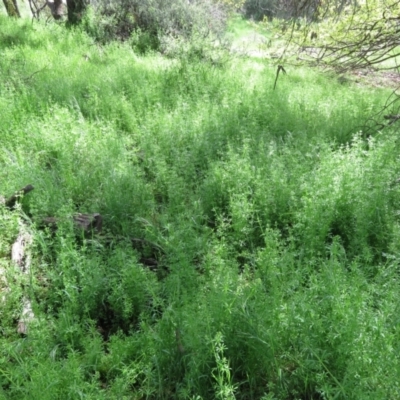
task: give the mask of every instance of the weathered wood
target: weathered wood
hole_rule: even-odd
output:
[[[100,233],[102,230],[102,223],[103,221],[101,215],[98,213],[94,213],[92,214],[78,214],[74,215],[73,219],[76,225],[80,228],[85,231],[89,231],[92,230],[96,232],[96,233]]]
[[[15,242],[13,243],[11,251],[11,258],[14,263],[20,268],[23,274],[29,274],[30,272],[31,257],[28,250],[29,246],[32,242],[32,238],[30,234],[24,230],[24,227],[21,223],[21,228],[18,236]],[[23,305],[21,314],[20,318],[18,322],[17,332],[21,334],[27,334],[29,325],[35,318],[33,311],[31,302],[29,298],[24,296],[22,300]]]
[[[13,243],[11,251],[11,258],[14,263],[20,267],[21,271],[25,273],[29,273],[30,263],[30,257],[26,256],[25,253],[26,247],[32,243],[32,236],[28,233],[23,231],[22,227],[21,230],[15,242]]]
[[[6,270],[4,267],[0,267],[0,295],[1,293],[0,300],[0,306],[1,304],[1,303],[6,301],[7,294],[10,292],[10,288],[9,288],[7,279],[6,274]]]
[[[76,227],[86,232],[95,231],[93,232],[100,233],[102,230],[102,224],[103,220],[101,215],[99,213],[87,214],[78,213],[72,217],[73,220]],[[51,230],[56,231],[58,227],[60,220],[59,218],[51,217],[43,218],[41,226],[50,228]]]
[[[41,222],[37,225],[39,225],[38,227],[42,229],[47,228],[48,228],[53,232],[57,230],[57,225],[58,221],[57,218],[53,217],[46,217],[41,220]]]
[[[24,196],[33,190],[35,188],[30,184],[16,192],[6,200],[5,199],[5,203],[4,203],[7,208],[12,209],[16,204],[22,196]]]
[[[14,264],[19,267],[23,274],[30,274],[30,269],[31,259],[29,250],[29,246],[32,242],[32,237],[26,230],[25,226],[21,221],[21,227],[17,238],[13,244],[11,250],[11,259]],[[86,233],[93,232],[100,233],[102,229],[102,223],[103,219],[99,213],[87,214],[78,213],[72,216],[74,223],[77,228],[82,230]],[[28,334],[29,326],[35,317],[30,299],[25,294],[22,299],[22,309],[17,328],[18,333],[24,335]],[[8,198],[0,197],[0,203],[9,209],[12,210],[19,201],[21,197],[26,195],[34,189],[33,185],[29,184],[18,191]],[[8,293],[11,291],[6,278],[6,271],[0,268],[1,295],[0,300],[5,301]],[[46,226],[56,230],[60,219],[52,217],[46,217],[41,222],[42,226]]]
[[[18,322],[17,331],[19,334],[26,335],[28,334],[28,329],[29,325],[35,318],[30,300],[25,297],[24,296],[23,303],[23,307],[22,311],[21,316]]]
[[[158,261],[154,258],[150,258],[142,257],[139,260],[139,262],[147,267],[152,271],[157,271],[158,265],[159,265]]]

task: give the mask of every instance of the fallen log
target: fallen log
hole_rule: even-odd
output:
[[[76,226],[83,230],[87,232],[91,230],[95,231],[96,233],[100,233],[102,230],[102,226],[103,220],[100,214],[99,213],[87,214],[82,214],[80,213],[73,216],[74,224],[75,222]]]
[[[21,224],[20,232],[15,242],[13,243],[11,251],[11,258],[14,264],[18,266],[23,274],[28,275],[30,272],[31,256],[29,252],[29,246],[32,242],[32,236],[23,228],[25,228],[23,224]],[[18,322],[17,333],[26,335],[28,332],[28,328],[29,324],[33,321],[35,317],[33,311],[31,302],[29,298],[24,294],[22,301],[22,310],[21,315]]]
[[[27,275],[30,273],[31,258],[29,247],[32,242],[32,237],[28,232],[24,223],[20,220],[20,228],[18,236],[11,248],[11,260],[20,270],[22,274]],[[91,232],[100,233],[102,229],[102,225],[103,221],[102,216],[98,213],[89,214],[78,213],[72,216],[74,224],[77,228],[87,233]],[[18,334],[27,335],[30,323],[35,319],[32,304],[27,295],[23,295],[22,300],[22,309],[18,323],[17,330]],[[35,188],[30,184],[17,191],[8,198],[0,196],[0,204],[3,204],[8,210],[13,210],[22,197],[26,195]],[[8,294],[11,290],[6,278],[6,271],[0,267],[0,279],[2,294],[0,301],[5,301]],[[48,227],[53,230],[57,230],[60,219],[52,217],[48,217],[41,220],[39,226]]]
[[[87,214],[78,213],[78,214],[72,216],[73,221],[76,227],[85,232],[89,232],[93,231],[96,233],[100,233],[102,230],[102,225],[103,221],[102,217],[99,213]],[[38,225],[41,227],[47,227],[54,231],[58,230],[58,224],[61,222],[60,218],[51,217],[47,217],[42,219],[41,224]]]
[[[76,226],[86,232],[93,230],[97,233],[100,233],[102,230],[102,225],[103,221],[101,215],[98,213],[87,214],[79,213],[72,217],[74,222]],[[29,184],[17,191],[7,199],[1,197],[0,200],[8,209],[13,209],[20,199],[34,189],[33,185]],[[59,219],[54,217],[46,217],[41,221],[41,225],[56,230]]]
[[[25,297],[23,299],[23,307],[20,318],[18,322],[17,328],[17,332],[22,335],[27,335],[28,333],[28,329],[29,325],[35,318],[30,300]]]
[[[9,209],[15,208],[14,207],[21,197],[25,196],[27,194],[33,190],[35,188],[30,184],[15,192],[14,194],[4,201],[4,205]]]

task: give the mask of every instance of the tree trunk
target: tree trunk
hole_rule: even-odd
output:
[[[68,18],[68,23],[74,25],[80,23],[86,8],[86,1],[84,0],[67,0]]]
[[[7,13],[10,17],[15,17],[19,18],[21,17],[16,0],[3,0]]]
[[[50,9],[54,19],[58,20],[62,18],[64,15],[64,2],[61,0],[47,0],[47,4]]]

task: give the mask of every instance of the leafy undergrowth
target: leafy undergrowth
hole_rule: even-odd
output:
[[[217,64],[200,55],[169,60],[158,55],[137,56],[127,43],[96,47],[86,35],[54,25],[45,26],[0,18],[0,193],[7,195],[29,183],[35,186],[15,212],[0,206],[0,266],[7,274],[8,290],[1,283],[0,334],[0,394],[7,399],[91,398],[96,399],[395,399],[399,398],[399,299],[400,202],[398,140],[395,125],[366,136],[361,129],[366,118],[386,101],[387,92],[345,84],[308,69],[290,69],[280,78],[274,92],[275,68],[266,62],[233,58]],[[33,234],[31,279],[23,279],[9,260],[9,249],[18,231],[19,218],[26,222]],[[86,237],[75,231],[71,218],[77,212],[102,214],[103,232]],[[16,326],[23,296],[30,297],[36,317],[25,337],[18,336]],[[57,232],[41,229],[40,220],[51,215],[59,220]],[[147,265],[153,259],[158,271]]]

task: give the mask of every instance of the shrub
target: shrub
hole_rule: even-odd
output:
[[[246,17],[256,19],[254,20],[260,21],[266,16],[271,19],[275,14],[275,10],[277,5],[277,0],[247,0],[244,5],[244,10]]]
[[[154,39],[165,35],[175,37],[190,37],[195,33],[207,36],[211,34],[218,35],[225,29],[227,14],[227,7],[220,3],[216,3],[211,0],[199,1],[173,0],[168,2],[161,0],[124,0],[110,1],[101,0],[93,5],[93,11],[89,12],[84,23],[84,28],[97,39],[101,41],[107,41],[111,39],[127,39],[135,32],[146,35],[143,43],[147,43],[149,48],[157,47],[158,41]],[[149,35],[154,38],[149,40]]]
[[[266,16],[269,20],[275,17],[287,19],[303,17],[309,17],[313,18],[317,17],[319,4],[319,0],[309,0],[305,2],[299,2],[295,0],[280,1],[278,0],[246,0],[243,8],[246,16],[254,19],[258,21],[263,20]]]

